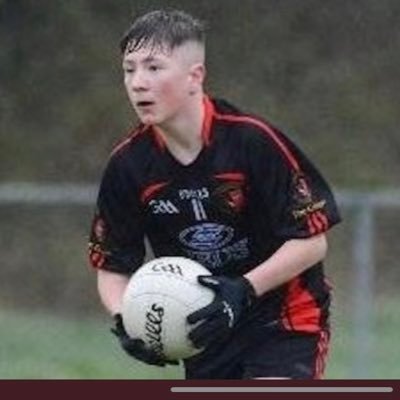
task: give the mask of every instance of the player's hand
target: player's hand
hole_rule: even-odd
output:
[[[231,278],[220,276],[200,276],[198,279],[199,283],[211,289],[216,293],[215,298],[212,303],[205,307],[190,314],[187,318],[188,323],[193,324],[199,322],[199,325],[194,328],[189,334],[189,339],[193,342],[194,346],[199,348],[206,347],[213,343],[220,342],[228,337],[237,323],[244,310],[250,306],[255,296],[254,288],[245,277]]]
[[[163,367],[167,364],[176,365],[178,364],[178,361],[174,361],[168,360],[163,357],[155,352],[147,348],[143,340],[136,338],[131,338],[127,333],[124,327],[121,314],[116,314],[114,317],[115,324],[111,331],[119,340],[121,347],[131,356],[147,364],[152,365]]]

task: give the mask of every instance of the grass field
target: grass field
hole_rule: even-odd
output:
[[[182,370],[178,367],[155,368],[133,361],[121,351],[117,343],[109,332],[108,321],[100,320],[61,318],[43,313],[12,312],[0,310],[1,329],[0,334],[0,379],[183,379]],[[400,332],[400,314],[398,310],[400,302],[392,300],[376,305],[376,317],[374,321],[373,342],[373,350],[369,356],[368,375],[364,378],[377,379],[400,379],[400,347],[398,341],[398,332]],[[352,377],[352,362],[354,342],[351,327],[344,320],[339,319],[336,324],[333,346],[326,378],[343,379]]]

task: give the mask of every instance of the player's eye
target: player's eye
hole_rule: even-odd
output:
[[[151,72],[155,72],[161,69],[160,66],[152,64],[153,65],[149,65],[149,69]]]
[[[123,70],[124,73],[127,74],[131,74],[135,71],[134,68],[130,67],[124,67]]]

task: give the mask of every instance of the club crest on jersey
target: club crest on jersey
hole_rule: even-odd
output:
[[[241,183],[233,182],[229,182],[220,184],[214,191],[214,195],[217,199],[219,205],[222,211],[230,214],[234,213],[238,214],[242,211],[245,205],[245,197]]]
[[[312,203],[312,196],[311,191],[308,184],[305,176],[301,173],[294,173],[292,180],[292,194],[295,201],[297,205],[306,205]]]
[[[301,173],[297,173],[293,176],[292,183],[292,192],[294,203],[292,214],[296,220],[304,218],[308,215],[318,211],[324,208],[326,202],[325,200],[315,201],[313,197],[305,176]]]

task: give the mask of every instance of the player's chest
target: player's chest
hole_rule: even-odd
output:
[[[243,171],[215,172],[203,174],[198,173],[193,175],[189,174],[173,177],[165,177],[156,181],[149,182],[141,189],[141,203],[145,214],[148,219],[161,221],[174,219],[194,221],[210,221],[232,219],[244,215],[248,202],[248,185],[246,176]]]

